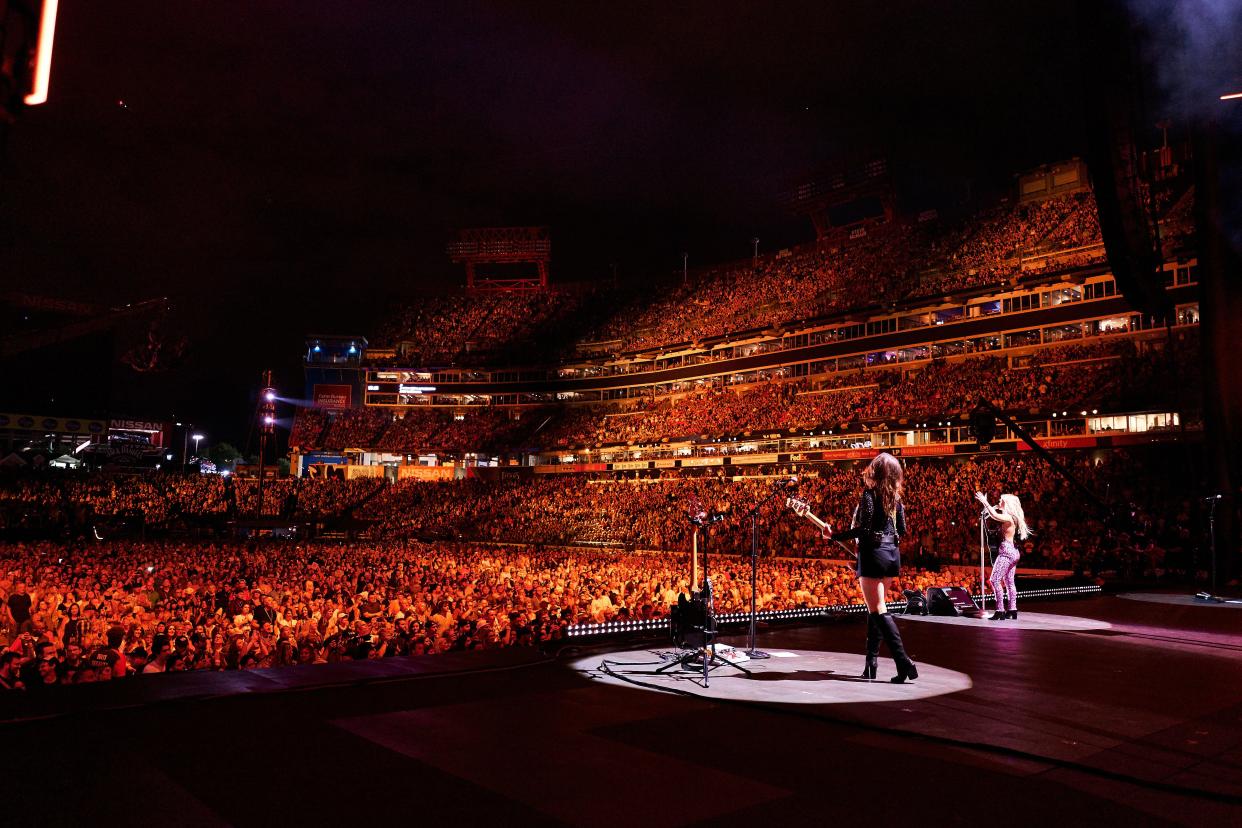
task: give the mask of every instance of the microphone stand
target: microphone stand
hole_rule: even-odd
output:
[[[1217,588],[1217,549],[1215,527],[1215,516],[1217,505],[1219,498],[1215,497],[1210,499],[1209,524],[1209,536],[1211,555],[1211,590],[1214,595]]]
[[[979,562],[980,568],[980,606],[986,613],[986,602],[987,598],[985,574],[985,557],[988,549],[986,531],[986,521],[988,517],[989,511],[985,508],[980,511],[979,524],[980,552]],[[1000,602],[996,600],[996,610],[1000,611]]]
[[[749,676],[749,670],[717,655],[716,648],[717,630],[714,613],[714,598],[709,566],[708,543],[710,535],[710,525],[721,521],[724,517],[723,513],[712,511],[690,515],[689,522],[695,526],[694,535],[696,541],[701,529],[703,538],[703,566],[704,584],[699,598],[704,602],[703,644],[702,648],[686,654],[654,671],[657,675],[676,668],[688,668],[695,671],[702,670],[702,687],[709,688],[710,672],[718,667],[729,666]],[[693,582],[689,588],[694,595]]]
[[[771,654],[757,649],[756,642],[757,611],[756,607],[757,587],[758,535],[757,516],[764,505],[775,497],[786,493],[790,486],[788,481],[775,486],[769,494],[763,498],[745,515],[744,519],[749,518],[751,526],[751,571],[750,620],[748,638],[748,646],[744,653],[751,659],[769,659]]]

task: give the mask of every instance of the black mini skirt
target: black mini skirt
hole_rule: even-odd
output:
[[[859,577],[876,578],[897,577],[900,573],[900,552],[897,544],[887,538],[878,544],[870,543],[860,543],[858,553],[856,571]]]

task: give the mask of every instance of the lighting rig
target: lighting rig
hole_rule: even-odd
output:
[[[261,517],[263,509],[263,490],[265,474],[266,445],[269,437],[274,435],[276,422],[276,409],[277,391],[272,387],[271,370],[266,370],[263,374],[263,387],[260,393],[258,408],[258,414],[260,430],[258,484],[258,496],[257,517]]]

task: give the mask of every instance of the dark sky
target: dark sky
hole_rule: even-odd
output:
[[[972,181],[981,187],[1004,187],[1015,170],[1081,153],[1072,4],[1062,2],[708,3],[430,4],[366,0],[205,2],[62,0],[49,104],[29,110],[11,132],[0,184],[0,256],[4,288],[117,304],[168,294],[177,304],[176,323],[192,340],[188,359],[172,374],[114,385],[110,409],[154,418],[176,413],[227,439],[242,439],[259,369],[275,367],[282,384],[298,385],[301,338],[305,332],[369,332],[395,300],[461,279],[444,256],[444,242],[458,226],[545,223],[553,228],[554,280],[601,279],[615,260],[628,279],[667,275],[686,249],[697,263],[744,257],[755,234],[767,249],[809,236],[809,226],[781,212],[775,196],[800,175],[846,153],[876,149],[892,158],[902,187],[925,198]],[[64,394],[36,411],[75,406],[87,403]]]

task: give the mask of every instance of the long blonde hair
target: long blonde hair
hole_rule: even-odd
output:
[[[1017,496],[1010,494],[1002,494],[1000,498],[1001,510],[1010,516],[1015,524],[1017,537],[1021,540],[1026,540],[1032,533],[1027,524],[1021,502]]]

